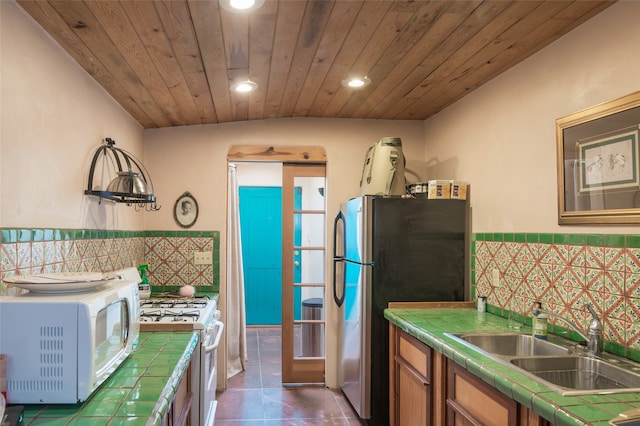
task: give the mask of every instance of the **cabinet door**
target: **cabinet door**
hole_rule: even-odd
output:
[[[396,400],[397,418],[397,426],[423,426],[432,424],[429,420],[430,411],[430,391],[429,384],[413,370],[409,366],[402,362],[398,362],[398,374],[397,381],[399,398]]]
[[[191,365],[183,376],[176,390],[176,394],[171,407],[172,416],[172,425],[179,426],[186,426],[190,425],[190,410],[193,396],[191,388]]]
[[[447,401],[448,411],[448,424],[451,426],[456,425],[514,426],[518,424],[518,406],[517,402],[509,398],[456,364],[449,363],[448,397]]]
[[[522,426],[555,426],[545,419],[539,416],[538,414],[524,406],[519,404],[519,425]]]
[[[431,378],[432,352],[430,348],[400,329],[393,327],[390,334],[392,355],[391,360],[390,382],[392,391],[390,404],[391,424],[395,426],[423,426],[432,424],[431,401],[431,391],[430,382]]]
[[[164,417],[162,421],[162,426],[191,426],[191,416],[190,411],[193,398],[191,374],[192,370],[192,360],[185,371],[176,389],[174,398],[168,408],[168,412]]]

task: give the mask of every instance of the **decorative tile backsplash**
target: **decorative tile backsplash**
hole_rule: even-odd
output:
[[[133,266],[149,264],[148,277],[152,288],[158,286],[171,290],[188,283],[195,286],[204,286],[206,291],[219,291],[219,231],[114,231],[90,230],[5,228],[1,230],[0,251],[0,277],[53,272],[73,272],[96,271],[106,272]],[[203,265],[194,265],[193,258],[193,251],[213,251],[213,264]]]
[[[632,358],[640,361],[640,235],[620,235],[505,233],[474,234],[472,253],[472,293],[474,298],[481,295],[486,296],[490,311],[506,317],[510,310],[523,315],[523,320],[530,324],[533,304],[537,301],[542,302],[544,308],[576,324],[586,331],[590,317],[583,303],[592,303],[604,325],[605,347],[607,351]],[[561,334],[567,330],[553,318],[549,318],[553,333]]]
[[[210,290],[219,291],[219,232],[189,231],[146,231],[145,236],[145,261],[149,266],[148,278],[152,286],[158,285],[176,288],[186,284],[200,287],[205,286],[213,286]],[[212,252],[213,256],[212,264],[204,265],[195,265],[194,260],[194,252]]]
[[[21,275],[54,272],[110,271],[140,264],[144,259],[144,233],[88,230],[50,229],[1,229],[2,237],[0,247],[0,272],[9,275]]]
[[[472,256],[472,294],[487,296],[488,311],[505,316],[511,311],[518,312],[529,324],[533,303],[540,300],[545,308],[586,329],[590,317],[581,304],[592,303],[603,321],[607,350],[640,361],[640,235],[622,235],[507,233],[479,233],[473,235]],[[198,286],[207,291],[219,290],[219,231],[119,231],[17,228],[1,230],[0,251],[0,276],[73,271],[109,271],[148,263],[148,278],[152,286],[171,291],[185,284]],[[213,260],[211,265],[194,265],[193,256],[195,251],[213,251]],[[551,318],[552,332],[559,333],[566,331]]]

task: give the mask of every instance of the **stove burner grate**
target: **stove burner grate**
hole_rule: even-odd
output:
[[[171,322],[196,322],[200,317],[200,311],[196,310],[190,311],[174,311],[166,309],[162,310],[159,309],[151,311],[147,310],[140,313],[140,320],[144,322],[160,322],[166,319]]]
[[[140,314],[140,320],[144,322],[155,322],[159,321],[162,317],[162,311],[160,310],[155,310],[151,311],[142,311]]]
[[[204,298],[198,298],[196,299],[151,299],[141,300],[140,307],[144,309],[150,308],[154,309],[163,308],[180,308],[197,309],[201,309],[205,308],[210,301],[210,299]]]
[[[200,312],[196,310],[194,311],[186,312],[182,311],[176,312],[165,310],[161,318],[172,318],[171,321],[176,322],[186,322],[190,321],[195,322],[200,318]]]

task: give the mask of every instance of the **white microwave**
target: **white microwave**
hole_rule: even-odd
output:
[[[136,281],[112,280],[98,287],[78,292],[40,293],[31,291],[15,296],[0,296],[0,354],[6,354],[6,378],[7,402],[13,404],[47,404],[78,403],[87,399],[117,368],[138,345],[140,313],[138,286]]]

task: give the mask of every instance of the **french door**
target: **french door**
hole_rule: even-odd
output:
[[[324,194],[326,181],[324,164],[314,164],[284,163],[283,168],[282,195],[283,206],[282,211],[282,383],[324,383],[325,363],[325,310],[326,220],[325,201]]]

